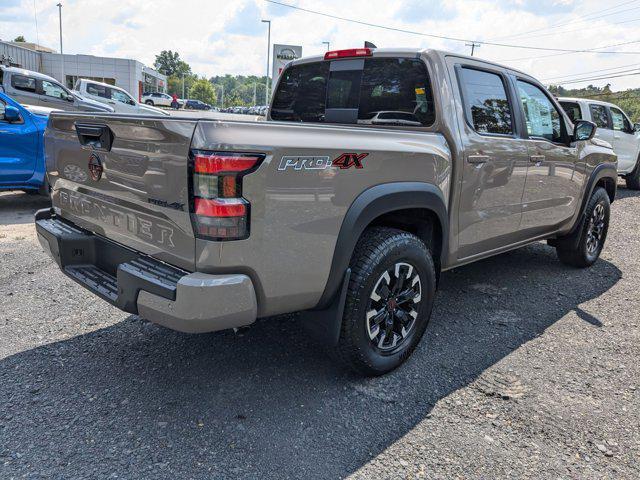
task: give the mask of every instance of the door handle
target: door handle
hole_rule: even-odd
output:
[[[531,155],[530,158],[530,162],[532,163],[536,163],[536,164],[544,162],[546,158],[544,155]]]
[[[473,164],[480,164],[487,163],[490,159],[490,157],[485,155],[469,155],[467,158],[468,163]]]

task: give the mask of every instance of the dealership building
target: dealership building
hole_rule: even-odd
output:
[[[50,76],[65,84],[69,88],[73,88],[78,78],[84,78],[91,79],[120,87],[139,99],[144,91],[165,92],[167,87],[167,80],[166,76],[136,60],[129,59],[67,54],[61,55],[43,47],[33,44],[0,41],[0,63],[39,72]],[[64,79],[62,78],[63,60],[64,62]]]

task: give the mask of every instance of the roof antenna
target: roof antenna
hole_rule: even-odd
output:
[[[379,48],[376,45],[371,42],[367,41],[365,41],[364,46],[366,48],[370,48],[374,49]]]

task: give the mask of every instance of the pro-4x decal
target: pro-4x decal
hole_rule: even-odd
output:
[[[360,169],[364,168],[362,160],[370,154],[366,153],[344,153],[332,161],[329,156],[283,156],[280,161],[278,168],[279,172],[291,169],[296,171],[305,170],[324,170],[332,167],[336,167],[340,169],[348,169],[353,167]]]
[[[341,155],[332,162],[332,166],[337,167],[341,169],[348,169],[354,166],[356,169],[360,169],[364,168],[362,161],[364,158],[368,156],[368,153],[344,153]]]

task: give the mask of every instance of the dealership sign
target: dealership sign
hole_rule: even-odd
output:
[[[275,44],[273,48],[273,58],[272,77],[274,86],[285,67],[288,63],[302,56],[302,46],[284,45]]]

